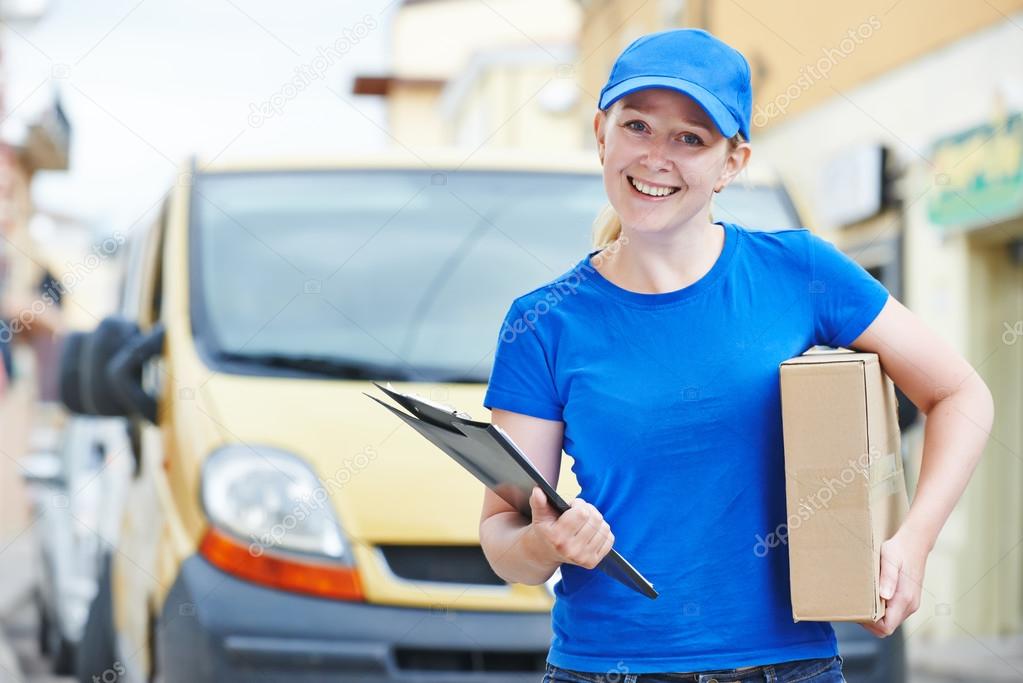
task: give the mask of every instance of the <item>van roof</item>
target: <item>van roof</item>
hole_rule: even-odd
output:
[[[249,159],[239,158],[222,160],[218,157],[208,162],[200,158],[196,159],[197,172],[204,174],[271,171],[336,170],[369,169],[384,170],[435,170],[439,172],[460,170],[493,171],[513,171],[543,173],[600,173],[601,168],[596,151],[559,150],[548,153],[531,149],[472,149],[442,148],[408,150],[399,147],[376,151],[355,152],[327,157],[270,157]],[[775,169],[754,154],[750,162],[737,180],[738,184],[747,183],[758,186],[781,185],[781,178]]]
[[[227,172],[374,169],[384,170],[390,169],[452,171],[457,170],[485,170],[500,171],[600,173],[600,165],[596,153],[560,151],[555,154],[546,154],[533,150],[510,149],[502,150],[479,150],[446,148],[410,151],[399,148],[379,151],[358,152],[330,157],[273,157],[253,159],[214,160],[205,164],[202,158],[195,159],[198,173],[223,173]]]

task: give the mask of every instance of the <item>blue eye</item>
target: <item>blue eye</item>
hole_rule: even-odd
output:
[[[683,133],[680,137],[687,146],[702,146],[704,141],[698,136],[691,133]],[[629,130],[637,132],[642,132],[646,129],[646,125],[644,122],[637,120],[631,120],[622,124],[622,126]]]

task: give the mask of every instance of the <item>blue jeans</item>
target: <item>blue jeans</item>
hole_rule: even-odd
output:
[[[673,673],[652,673],[632,674],[623,666],[605,673],[588,673],[554,667],[548,663],[542,683],[833,683],[846,683],[842,671],[843,658],[839,655],[825,658],[797,660],[769,665],[703,672]]]

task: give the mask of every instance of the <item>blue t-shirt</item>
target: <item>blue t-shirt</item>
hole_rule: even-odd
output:
[[[838,646],[830,622],[792,621],[787,545],[765,550],[762,539],[784,527],[786,512],[778,364],[816,345],[846,346],[868,327],[885,304],[889,292],[854,261],[806,229],[759,232],[720,222],[725,231],[724,248],[710,271],[683,290],[652,294],[624,290],[603,277],[586,257],[565,274],[514,300],[502,325],[484,406],[565,422],[563,450],[573,457],[581,497],[596,506],[611,526],[618,549],[661,593],[652,601],[597,571],[565,563],[555,590],[552,643],[548,659],[553,666],[583,671],[678,672],[730,668],[836,655]]]

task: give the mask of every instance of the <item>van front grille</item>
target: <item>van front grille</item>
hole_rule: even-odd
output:
[[[392,573],[405,580],[496,586],[502,586],[506,583],[494,573],[486,559],[480,546],[382,545],[378,547]]]

